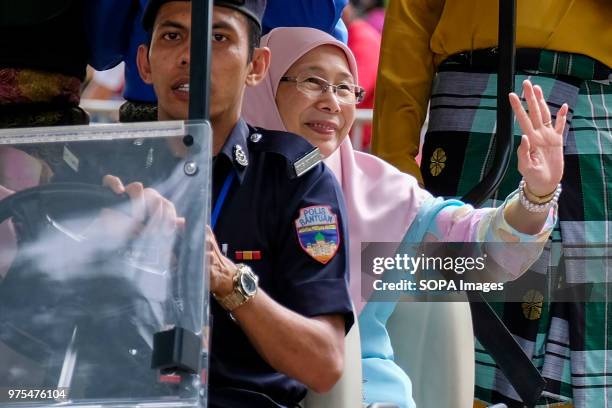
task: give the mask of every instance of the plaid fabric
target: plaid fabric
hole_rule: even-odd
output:
[[[565,150],[565,170],[559,208],[559,224],[541,258],[519,281],[529,281],[531,290],[524,293],[524,303],[497,303],[493,305],[517,340],[547,380],[547,386],[539,406],[553,407],[563,403],[572,403],[575,408],[612,407],[612,323],[612,309],[608,300],[612,295],[606,288],[596,287],[598,302],[557,303],[549,300],[548,290],[558,285],[550,271],[561,270],[561,279],[575,283],[611,281],[609,249],[612,233],[612,87],[608,80],[597,81],[591,78],[607,78],[611,71],[587,57],[543,51],[539,53],[530,72],[522,71],[516,76],[517,94],[523,79],[528,78],[542,87],[554,118],[563,102],[568,102],[570,109],[564,140]],[[429,127],[423,148],[421,169],[426,188],[436,195],[451,197],[463,195],[481,179],[490,165],[496,119],[496,76],[477,69],[462,73],[460,64],[443,68],[435,79],[431,100]],[[518,396],[481,345],[476,343],[476,398],[487,403],[505,403],[510,407],[522,407]],[[508,172],[491,204],[497,205],[516,188],[521,177],[517,170],[517,157],[513,155]],[[515,148],[520,141],[520,127],[515,123]],[[518,282],[506,286],[518,286]]]

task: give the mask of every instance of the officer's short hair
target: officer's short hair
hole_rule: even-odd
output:
[[[248,58],[247,62],[251,62],[255,48],[259,48],[262,34],[262,29],[254,20],[250,18],[246,18],[247,25],[248,45],[249,49],[248,54]]]

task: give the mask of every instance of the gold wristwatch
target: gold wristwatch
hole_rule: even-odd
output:
[[[221,306],[231,313],[236,308],[246,303],[256,295],[258,287],[258,278],[248,265],[240,263],[236,265],[237,269],[233,278],[233,291],[228,295],[220,297],[213,293],[214,298],[221,304]]]

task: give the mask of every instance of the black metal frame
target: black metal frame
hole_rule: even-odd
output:
[[[494,155],[492,165],[484,178],[461,199],[477,207],[482,205],[497,189],[506,173],[513,151],[513,115],[508,96],[514,89],[516,42],[516,0],[499,0],[498,56],[497,99],[497,123],[494,144]],[[493,309],[478,292],[468,292],[475,336],[489,353],[527,407],[535,406],[546,384],[544,379]]]
[[[499,60],[497,84],[497,124],[495,140],[495,152],[492,167],[485,177],[462,198],[464,202],[469,203],[477,207],[483,204],[498,188],[507,170],[513,150],[513,116],[507,93],[514,91],[515,60],[516,46],[516,0],[499,0],[499,19],[498,42]]]
[[[189,119],[194,120],[198,119],[209,120],[209,114],[210,102],[209,98],[210,92],[211,43],[212,22],[213,0],[192,0],[191,40],[190,81]]]

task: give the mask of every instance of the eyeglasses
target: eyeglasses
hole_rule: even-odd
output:
[[[291,82],[296,83],[296,88],[303,93],[309,96],[318,97],[325,94],[330,88],[339,103],[350,104],[358,104],[365,98],[365,90],[361,87],[357,85],[349,83],[332,84],[321,78],[310,75],[299,75],[296,77],[285,76],[281,78],[281,82]]]

